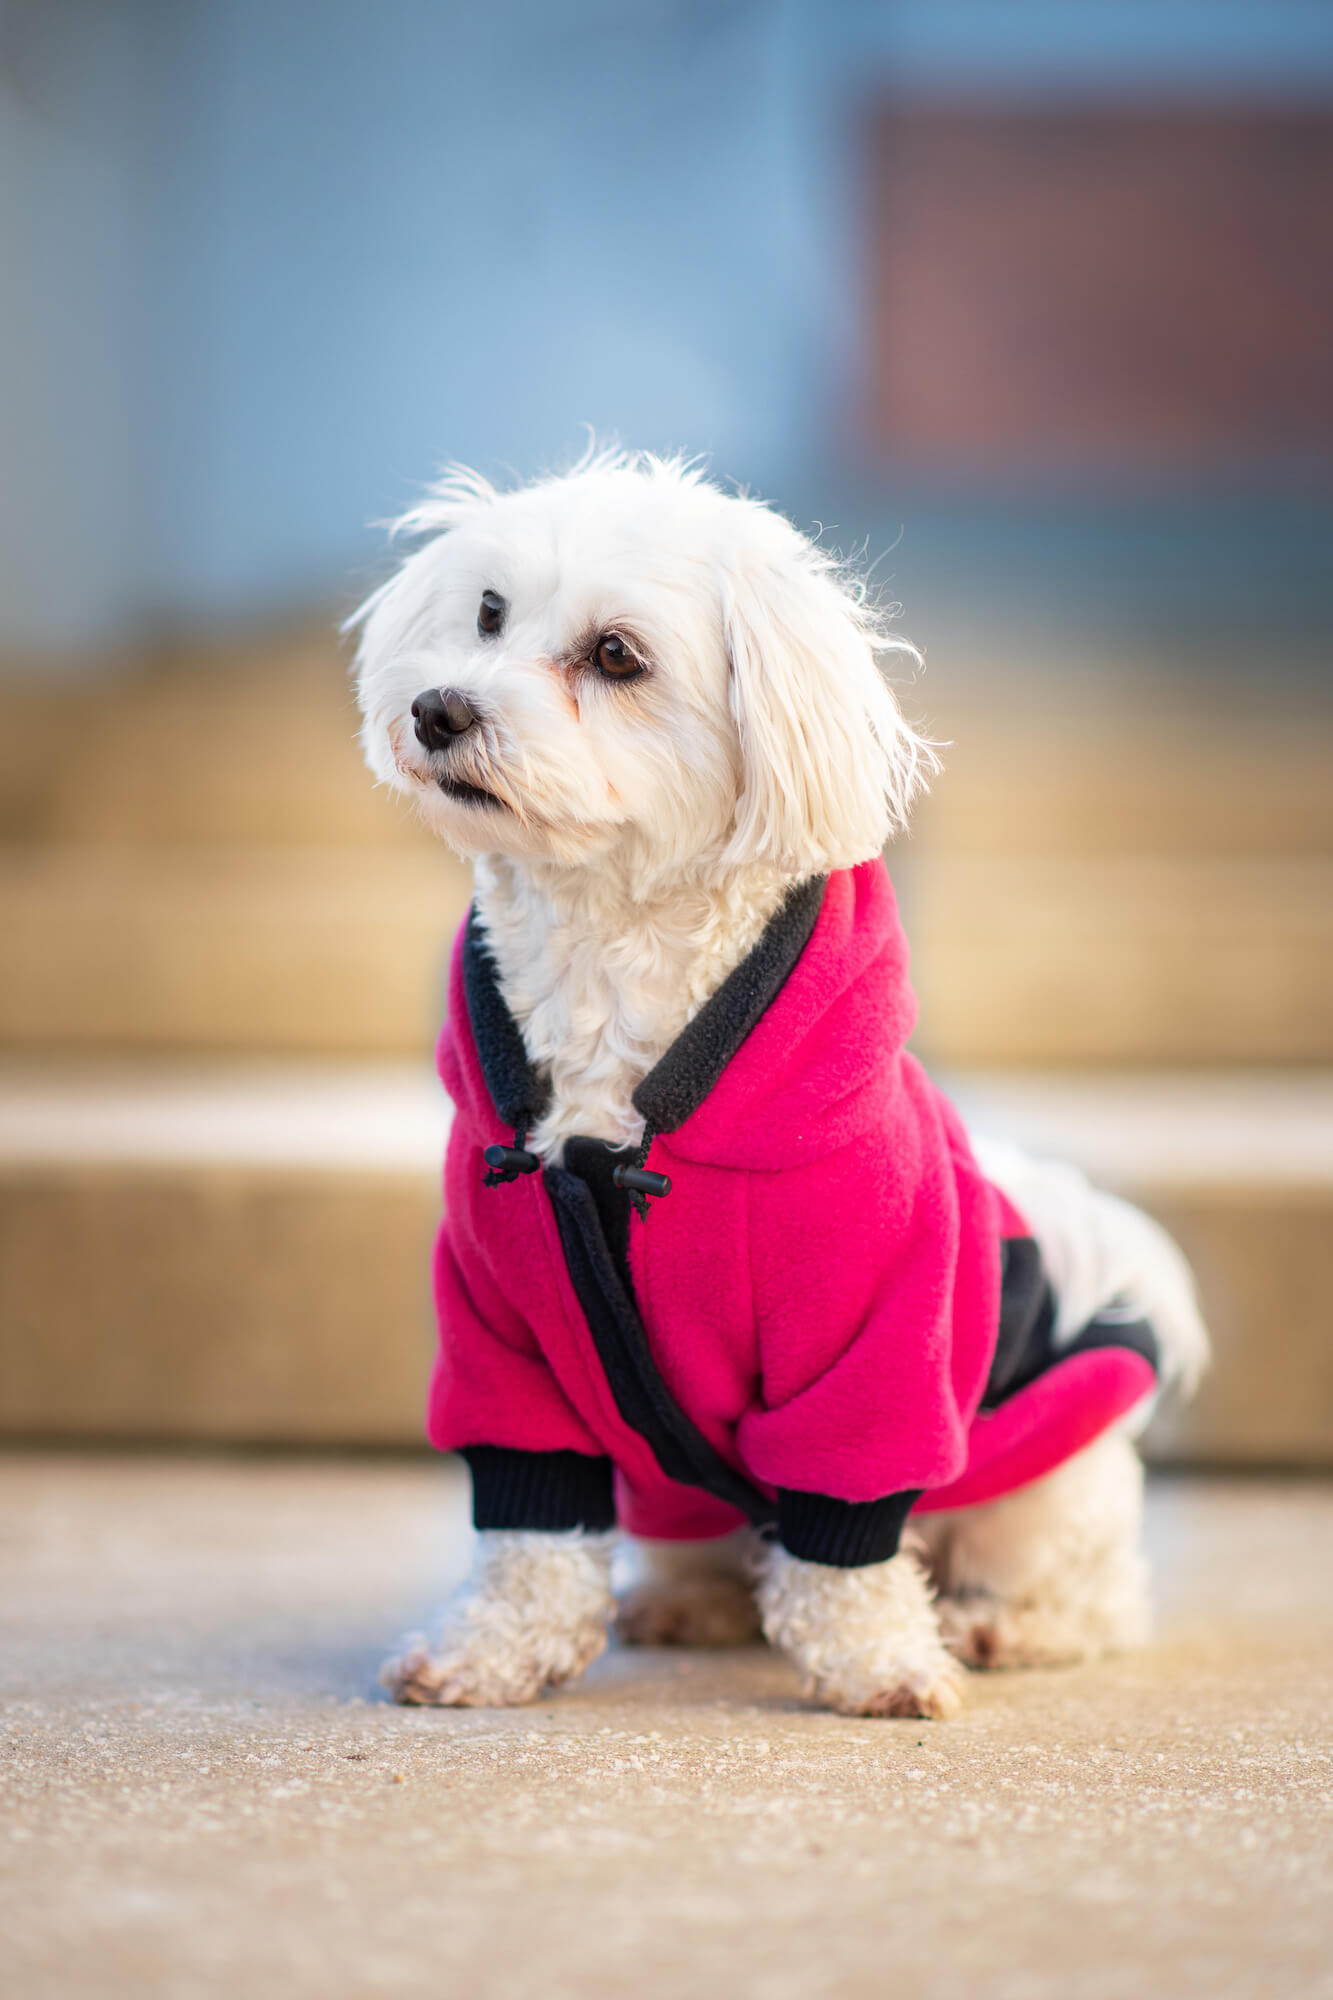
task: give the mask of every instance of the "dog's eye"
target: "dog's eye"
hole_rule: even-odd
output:
[[[598,642],[593,655],[595,666],[606,677],[619,680],[625,680],[637,677],[643,670],[641,663],[631,651],[623,639],[614,633],[604,635]]]
[[[484,636],[495,636],[503,630],[507,609],[507,603],[498,593],[488,589],[482,593],[477,620],[478,633]]]

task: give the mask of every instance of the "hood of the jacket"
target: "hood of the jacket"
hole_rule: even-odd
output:
[[[811,879],[792,890],[752,950],[703,1006],[634,1093],[634,1104],[677,1160],[725,1167],[774,1169],[818,1158],[892,1125],[894,1096],[902,1087],[901,1052],[915,1022],[915,1003],[908,980],[908,952],[887,870],[879,858],[848,871]],[[530,1126],[541,1114],[546,1092],[527,1060],[521,1034],[503,999],[483,930],[474,908],[457,941],[450,988],[450,1015],[440,1047],[441,1074],[461,1113],[474,1121],[490,1140]]]

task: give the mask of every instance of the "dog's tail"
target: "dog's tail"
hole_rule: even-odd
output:
[[[1092,1187],[1079,1170],[1067,1164],[1031,1158],[1015,1145],[973,1137],[974,1151],[983,1171],[1008,1196],[1030,1224],[1057,1301],[1056,1342],[1072,1337],[1112,1303],[1132,1307],[1150,1322],[1159,1346],[1162,1384],[1175,1383],[1185,1394],[1193,1390],[1209,1358],[1209,1344],[1189,1266],[1179,1248],[1161,1226],[1128,1202]]]

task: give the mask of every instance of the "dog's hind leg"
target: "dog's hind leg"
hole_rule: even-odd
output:
[[[646,1645],[675,1644],[722,1647],[746,1644],[760,1636],[760,1621],[754,1593],[757,1537],[747,1527],[727,1535],[706,1540],[668,1541],[636,1538],[625,1552],[629,1577],[618,1599],[616,1633],[627,1643]]]
[[[971,1667],[992,1668],[1065,1664],[1094,1658],[1141,1643],[1148,1634],[1147,1564],[1141,1551],[1142,1468],[1131,1439],[1120,1429],[1106,1434],[1045,1477],[994,1502],[953,1513],[917,1517],[912,1524],[923,1540],[939,1594],[937,1608],[942,1635],[954,1655]]]

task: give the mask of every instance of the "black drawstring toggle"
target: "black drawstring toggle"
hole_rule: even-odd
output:
[[[649,1213],[649,1197],[663,1198],[671,1191],[671,1181],[667,1175],[646,1169],[645,1163],[654,1135],[651,1126],[645,1125],[643,1136],[632,1162],[619,1164],[614,1168],[612,1177],[615,1187],[628,1192],[630,1201],[642,1221],[646,1221]]]
[[[484,1177],[484,1186],[492,1187],[512,1182],[520,1175],[531,1174],[539,1171],[541,1167],[540,1157],[524,1149],[528,1129],[525,1123],[515,1129],[515,1142],[513,1146],[493,1144],[484,1148],[483,1155],[488,1171]]]
[[[613,1181],[616,1187],[640,1193],[646,1196],[662,1197],[670,1193],[671,1183],[669,1176],[632,1165],[618,1165],[613,1172]]]

